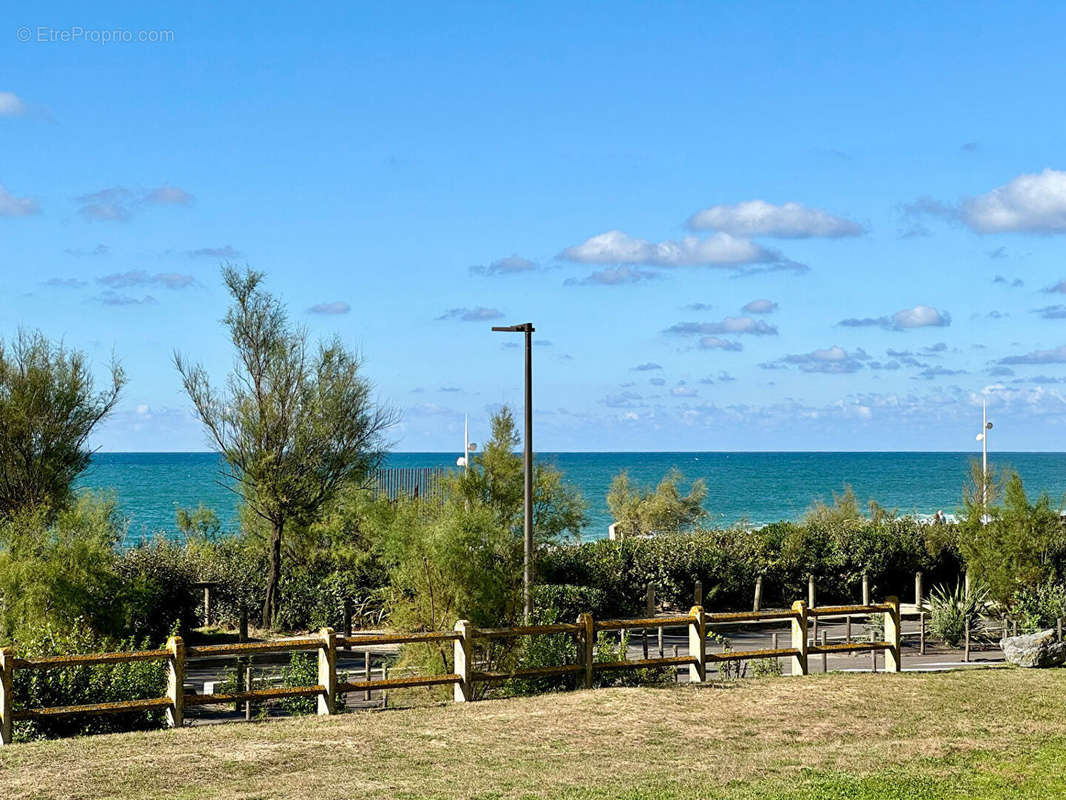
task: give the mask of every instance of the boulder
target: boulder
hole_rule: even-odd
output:
[[[1045,667],[1058,666],[1066,663],[1066,642],[1057,641],[1055,631],[1050,629],[1030,634],[1003,638],[999,643],[1008,662],[1022,667]]]

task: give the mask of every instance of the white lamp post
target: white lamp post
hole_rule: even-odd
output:
[[[477,444],[469,441],[469,420],[467,414],[464,423],[464,454],[457,459],[456,466],[463,467],[465,471],[469,469],[470,454],[477,449]]]
[[[987,512],[987,503],[988,499],[987,494],[988,473],[987,464],[987,432],[992,429],[993,425],[987,419],[987,399],[983,399],[982,424],[982,431],[976,436],[976,440],[982,442],[982,515]]]

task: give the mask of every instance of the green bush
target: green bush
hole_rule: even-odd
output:
[[[158,698],[166,694],[165,661],[150,661],[39,670],[21,669],[15,672],[13,686],[15,708],[48,707]],[[161,728],[165,726],[164,711],[152,711],[97,715],[78,715],[39,721],[17,721],[14,726],[14,737],[19,741],[84,734]],[[71,627],[60,631],[42,630],[35,636],[17,641],[13,646],[17,657],[27,658],[84,653],[152,649],[159,646],[159,642],[110,639],[98,636],[78,620]]]
[[[314,686],[318,684],[318,661],[316,655],[309,653],[295,653],[291,656],[289,664],[282,667],[281,674],[283,686],[292,688]],[[294,697],[281,699],[280,705],[289,713],[295,715],[301,715],[315,713],[317,706],[317,697]]]
[[[159,537],[123,551],[117,561],[117,571],[122,583],[122,604],[125,630],[132,635],[160,641],[173,629],[185,635],[190,627],[198,626],[198,594],[191,585],[197,580],[197,565],[185,546]]]
[[[968,596],[963,585],[957,585],[952,592],[942,585],[933,587],[929,597],[929,630],[936,637],[953,647],[958,646],[964,639],[968,625],[972,635],[976,633],[981,620],[981,614],[987,605],[988,591],[979,585],[972,585]]]
[[[1010,606],[1011,615],[1017,619],[1022,630],[1026,632],[1055,628],[1058,620],[1066,618],[1066,586],[1060,583],[1047,582],[1031,588],[1020,589],[1014,594]]]
[[[959,573],[959,561],[953,550],[944,545],[932,546],[928,535],[937,528],[909,518],[861,521],[827,527],[817,524],[776,523],[753,530],[738,528],[656,536],[652,538],[592,541],[576,546],[556,546],[545,551],[538,564],[539,577],[547,583],[580,586],[601,590],[605,598],[604,615],[622,617],[643,614],[647,585],[654,585],[658,603],[684,611],[692,604],[695,581],[702,581],[707,608],[749,608],[757,577],[763,576],[763,604],[785,606],[806,596],[808,577],[814,574],[821,602],[857,602],[861,596],[862,573],[868,573],[874,597],[907,594],[915,572],[921,570],[929,583],[954,579]]]

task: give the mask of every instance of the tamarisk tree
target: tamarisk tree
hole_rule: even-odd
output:
[[[360,373],[360,359],[336,338],[312,347],[305,329],[291,326],[281,301],[262,289],[263,273],[226,267],[222,277],[234,301],[224,320],[235,348],[235,364],[223,390],[213,385],[204,368],[175,353],[175,363],[188,393],[215,449],[224,457],[225,472],[234,482],[248,508],[265,521],[270,531],[268,576],[263,608],[263,624],[274,624],[280,605],[283,539],[287,532],[305,529],[346,483],[366,481],[383,456],[383,433],[395,420],[392,412],[374,404],[370,384]]]
[[[100,422],[113,410],[125,381],[125,375],[117,362],[111,363],[109,385],[97,392],[85,354],[52,342],[39,332],[20,331],[10,345],[0,341],[0,517],[8,517],[22,510],[35,509],[50,515],[61,510],[71,502],[73,481],[89,464],[92,452],[87,443],[90,435]]]

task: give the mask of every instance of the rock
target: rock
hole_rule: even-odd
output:
[[[1023,667],[1045,667],[1058,666],[1066,663],[1066,642],[1056,641],[1056,632],[1050,629],[1030,634],[1003,638],[999,644],[1008,662]]]

